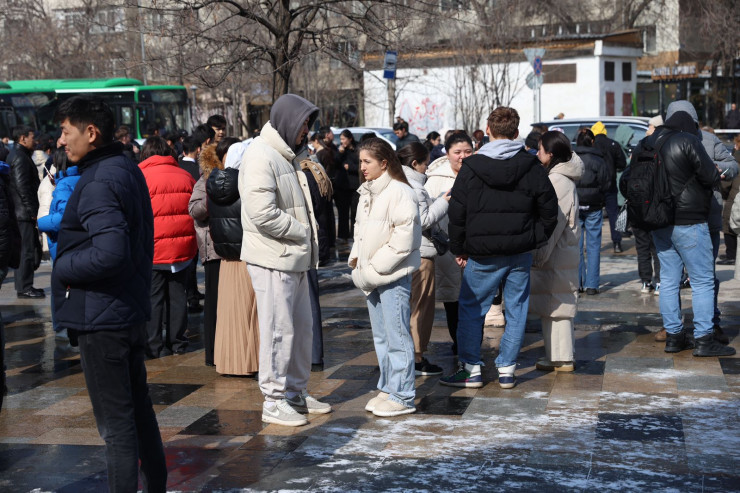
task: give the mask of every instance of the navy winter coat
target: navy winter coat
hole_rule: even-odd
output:
[[[123,154],[123,145],[117,142],[90,152],[78,164],[81,176],[68,202],[62,219],[57,246],[57,258],[52,270],[52,285],[56,322],[62,327],[83,331],[104,330],[120,330],[147,321],[151,315],[150,294],[153,254],[153,217],[148,188],[141,169]]]

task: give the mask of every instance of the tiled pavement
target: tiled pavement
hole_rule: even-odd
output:
[[[374,391],[378,373],[363,295],[353,288],[344,264],[320,270],[326,354],[325,371],[311,374],[310,392],[335,406],[333,414],[311,417],[309,426],[293,429],[260,422],[261,399],[255,380],[220,376],[203,364],[202,350],[148,362],[150,388],[166,449],[170,491],[495,491],[740,491],[740,358],[693,358],[689,350],[669,356],[651,335],[661,327],[656,296],[639,294],[634,248],[616,257],[605,247],[602,259],[602,294],[582,299],[576,323],[577,370],[573,375],[538,372],[533,364],[544,352],[537,321],[531,321],[517,369],[518,385],[505,391],[495,383],[494,357],[502,329],[486,329],[483,389],[455,389],[438,385],[438,377],[417,378],[417,414],[387,419],[376,418],[362,409]],[[105,491],[105,457],[85,389],[77,354],[53,338],[47,303],[15,299],[11,275],[0,292],[0,309],[6,322],[9,393],[0,416],[0,491]],[[719,267],[724,326],[738,349],[740,282],[732,280],[732,267]],[[430,358],[450,371],[454,365],[440,305],[432,338]],[[198,347],[200,315],[190,317],[193,346]],[[48,287],[49,265],[37,272],[37,286]],[[690,290],[682,292],[684,307],[690,307]]]

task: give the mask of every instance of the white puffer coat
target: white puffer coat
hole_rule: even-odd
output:
[[[578,216],[579,202],[575,183],[583,174],[584,164],[577,154],[573,153],[570,161],[558,164],[549,169],[549,178],[556,192],[558,200],[557,225],[547,244],[533,253],[533,266],[531,270],[531,290],[529,306],[529,312],[543,317],[554,318],[574,318],[577,311],[577,297],[580,255],[578,250],[579,240],[581,234]]]
[[[735,197],[734,201],[731,207],[731,213],[730,217],[729,224],[730,229],[740,236],[740,192]],[[740,263],[736,260],[734,272],[734,279],[740,280]],[[737,252],[740,253],[740,243],[738,241]]]
[[[424,185],[427,179],[426,175],[418,172],[407,166],[403,166],[403,170],[416,195],[419,206],[419,212],[422,232],[429,230],[436,226],[446,216],[449,204],[447,200],[443,197],[439,197],[435,200],[430,197]],[[423,235],[422,236],[420,251],[421,258],[433,258],[437,256],[437,251],[430,239]]]
[[[242,206],[241,216],[243,232],[241,259],[250,264],[286,272],[304,272],[318,265],[317,229],[308,184],[299,164],[300,159],[268,122],[244,153],[239,171],[239,181],[238,185]]]
[[[421,228],[418,205],[414,191],[407,185],[392,178],[386,171],[379,178],[363,183],[358,190],[360,195],[354,232],[354,242],[348,261],[349,266],[353,268],[352,277],[354,284],[366,294],[378,287],[392,283],[413,272],[420,267]]]
[[[458,265],[453,254],[449,252],[435,259],[435,296],[437,301],[446,302],[454,302],[458,300],[462,279],[462,270]],[[431,198],[435,200],[451,189],[457,176],[452,169],[447,156],[443,156],[431,163],[427,171],[427,179],[425,187]],[[438,226],[447,233],[449,221],[447,214],[439,221]]]

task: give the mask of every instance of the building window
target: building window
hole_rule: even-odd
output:
[[[630,62],[623,62],[622,65],[622,81],[632,81],[632,63]]]
[[[615,62],[605,61],[604,64],[604,80],[607,81],[614,81],[615,79]]]
[[[606,92],[605,94],[606,100],[605,116],[615,116],[615,96],[614,92]]]
[[[654,54],[657,52],[657,43],[656,28],[653,24],[653,26],[644,26],[642,32],[643,49],[645,53]]]

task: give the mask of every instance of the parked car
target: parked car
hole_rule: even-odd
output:
[[[606,128],[608,137],[614,139],[617,127],[623,124],[630,126],[634,130],[634,134],[627,146],[628,156],[628,161],[632,151],[638,142],[644,138],[648,128],[649,117],[616,116],[604,116],[600,117],[594,117],[574,118],[558,120],[549,120],[534,124],[532,125],[546,125],[549,129],[560,128],[571,141],[574,146],[578,129],[585,126],[589,128],[598,121],[602,122]]]
[[[626,146],[628,166],[633,151],[638,142],[644,138],[649,126],[649,117],[618,116],[604,116],[600,117],[590,117],[543,121],[532,125],[545,125],[551,130],[558,128],[561,129],[570,140],[573,146],[575,143],[578,129],[582,127],[592,127],[597,121],[601,121],[607,129],[607,136],[612,139],[615,137],[617,128],[622,124],[630,126],[634,131],[633,137]],[[621,207],[624,201],[624,197],[618,191],[618,203]],[[617,172],[617,182],[618,182],[622,172]]]
[[[395,151],[397,139],[391,128],[367,127],[331,127],[332,132],[334,135],[334,142],[339,148],[340,144],[339,135],[346,128],[352,133],[355,140],[359,143],[362,136],[367,133],[372,132],[378,137],[388,142]]]

